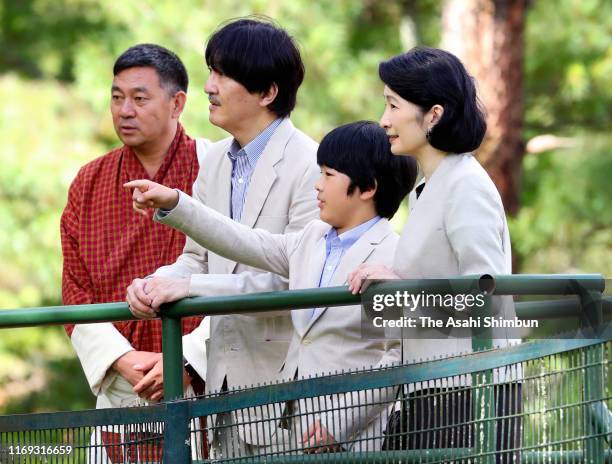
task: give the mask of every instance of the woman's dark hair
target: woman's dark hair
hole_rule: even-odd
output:
[[[131,47],[121,54],[114,63],[113,72],[115,76],[124,70],[135,67],[150,67],[155,69],[157,73],[162,87],[166,88],[171,96],[175,94],[179,91],[187,92],[188,86],[188,75],[184,65],[178,56],[171,51],[158,45],[152,44],[140,44]]]
[[[428,135],[428,141],[433,147],[445,152],[454,153],[463,153],[472,151],[480,146],[486,131],[486,123],[483,109],[478,98],[473,78],[467,72],[460,60],[451,53],[439,49],[424,47],[417,47],[379,64],[379,76],[388,87],[404,99],[420,107],[426,113],[437,103],[445,109],[443,115]]]
[[[274,83],[278,86],[278,94],[268,108],[279,117],[289,116],[296,103],[297,91],[303,80],[305,72],[300,53],[292,37],[268,18],[257,16],[234,20],[224,24],[210,37],[205,51],[205,59],[208,67],[235,80],[241,84],[251,93],[268,91]]]
[[[379,216],[389,218],[393,217],[401,202],[414,186],[417,174],[417,165],[415,160],[411,157],[393,155],[386,133],[378,124],[370,121],[358,121],[335,128],[322,139],[317,152],[317,163],[321,166],[326,166],[347,175],[351,180],[347,194],[351,195],[357,187],[362,192],[377,187],[374,197],[375,208]]]

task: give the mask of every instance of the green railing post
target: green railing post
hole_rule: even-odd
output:
[[[478,463],[495,464],[496,438],[496,426],[495,395],[493,383],[493,370],[488,370],[472,376],[473,396],[472,394],[475,435],[475,441],[474,445],[478,458]],[[482,326],[477,329],[473,329],[472,340],[472,350],[477,351],[492,349],[492,329]],[[495,311],[495,306],[502,301],[500,297],[487,294],[483,296],[485,303],[482,308],[475,311],[474,315],[480,318],[481,324],[484,317],[494,315]]]
[[[599,464],[605,462],[605,437],[598,435],[599,429],[597,422],[597,418],[593,416],[593,406],[604,397],[604,349],[602,345],[596,345],[585,349],[586,367],[584,371],[584,383],[583,396],[584,400],[583,413],[585,432],[585,463],[590,464]],[[600,292],[586,289],[578,292],[582,308],[581,321],[586,337],[594,338],[598,336],[603,323],[602,296]]]
[[[164,447],[163,462],[174,464],[187,464],[191,463],[191,450],[189,433],[190,415],[190,401],[179,401],[167,404],[164,437]]]
[[[179,318],[164,316],[162,311],[162,338],[163,364],[164,398],[166,401],[182,397],[183,393],[183,369],[182,340],[181,319]]]

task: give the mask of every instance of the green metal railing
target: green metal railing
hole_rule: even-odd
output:
[[[522,450],[521,462],[606,462],[612,458],[605,444],[612,433],[612,423],[605,399],[603,368],[607,363],[604,344],[612,339],[612,333],[607,330],[597,333],[595,338],[542,340],[500,350],[492,350],[466,356],[380,370],[303,380],[208,397],[195,401],[173,401],[145,408],[89,411],[85,413],[62,413],[0,417],[0,433],[152,422],[164,422],[164,460],[173,463],[190,462],[189,423],[191,419],[235,410],[316,397],[423,382],[465,375],[477,380],[472,384],[475,404],[493,405],[493,370],[502,366],[517,365],[574,350],[584,353],[583,379],[584,449],[558,453]],[[574,295],[573,299],[516,303],[517,317],[524,319],[578,317],[586,327],[605,327],[604,315],[612,311],[612,300],[603,297],[605,282],[601,275],[517,275],[513,276],[474,276],[443,280],[388,281],[371,286],[370,292],[447,292],[450,286],[456,294],[485,290],[496,295]],[[363,297],[349,294],[345,286],[225,297],[186,299],[163,308],[162,316],[165,398],[179,398],[182,394],[182,369],[181,318],[196,315],[247,314],[272,310],[360,304]],[[359,453],[337,453],[325,455],[325,461],[362,462],[434,462],[450,454],[456,458],[476,455],[481,462],[495,462],[495,411],[489,407],[479,412],[477,441],[473,450],[400,450]],[[39,308],[0,311],[0,328],[57,324],[113,321],[133,319],[125,303]],[[285,455],[281,454],[263,457],[264,462],[320,462],[321,455]],[[481,336],[472,341],[476,350],[491,348],[490,341]]]

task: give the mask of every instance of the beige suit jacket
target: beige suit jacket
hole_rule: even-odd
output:
[[[486,172],[471,154],[447,155],[427,182],[417,200],[416,189],[409,196],[409,215],[399,241],[393,269],[404,279],[441,278],[464,275],[499,274],[511,274],[511,249],[509,233],[503,206],[498,191]],[[445,340],[423,339],[404,339],[404,360],[408,362],[458,354],[471,351],[471,338],[450,338]],[[511,340],[507,329],[494,329],[494,346],[504,346]],[[504,297],[500,310],[507,317],[515,317],[515,310],[511,297]]]
[[[331,227],[322,221],[313,221],[301,232],[285,234],[273,234],[261,229],[249,229],[234,222],[182,193],[177,207],[159,221],[179,229],[206,248],[217,253],[289,278],[289,289],[317,288],[325,259],[325,235]],[[317,308],[311,319],[304,310],[292,310],[294,331],[286,361],[279,371],[279,378],[293,380],[297,374],[303,377],[391,364],[400,360],[399,339],[385,339],[385,331],[366,321],[362,324],[361,308],[357,306]],[[312,423],[314,414],[339,441],[353,440],[373,424],[380,426],[386,423],[385,403],[393,400],[396,391],[391,388],[370,394],[367,399],[370,406],[352,409],[351,404],[365,405],[367,400],[362,394],[350,394],[343,398],[332,398],[320,403],[343,409],[334,412],[320,413],[311,406],[299,405],[300,409],[309,413],[303,420],[302,429],[307,430],[307,422]],[[363,262],[391,263],[398,239],[386,219],[381,219],[358,240],[344,255],[333,277],[332,285],[345,285],[348,274]],[[350,421],[343,419],[347,412],[352,416]]]
[[[236,315],[215,316],[210,318],[210,340],[205,350],[203,327],[183,337],[184,355],[205,380],[207,392],[220,391],[225,378],[229,388],[266,382],[273,380],[285,358],[292,332],[289,312],[277,312],[259,317]],[[290,232],[300,230],[317,215],[315,184],[320,172],[316,162],[317,144],[293,126],[289,119],[285,119],[277,128],[265,148],[251,177],[240,223],[248,227],[258,227],[274,233]],[[154,275],[190,278],[190,296],[214,296],[287,289],[287,282],[279,277],[239,263],[215,253],[188,237],[183,253],[174,264],[160,268]],[[194,202],[204,204],[227,217],[230,212],[230,182],[232,166],[227,154],[232,139],[228,138],[212,145],[202,165],[193,190]],[[198,225],[198,219],[193,216],[194,225]]]

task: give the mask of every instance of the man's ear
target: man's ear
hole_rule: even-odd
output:
[[[278,93],[278,87],[276,83],[273,83],[267,91],[261,92],[259,104],[263,107],[266,107],[272,103],[275,99]]]
[[[187,97],[185,91],[178,91],[172,98],[172,106],[173,104],[172,113],[172,118],[178,119],[184,109],[186,102]]]

